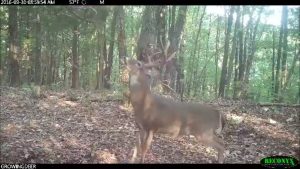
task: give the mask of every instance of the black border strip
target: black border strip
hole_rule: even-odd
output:
[[[97,169],[101,168],[116,169],[128,168],[133,169],[131,168],[144,169],[152,168],[151,169],[155,168],[156,169],[161,168],[166,169],[171,168],[169,169],[184,168],[192,169],[211,168],[222,168],[227,169],[225,168],[231,169],[236,167],[239,168],[245,169],[250,168],[261,169],[265,169],[265,167],[264,167],[259,164],[37,164],[35,169],[45,169],[66,168],[78,169],[77,168]]]
[[[99,3],[103,2],[105,6],[106,5],[230,5],[250,4],[271,5],[275,5],[290,4],[299,5],[300,3],[296,3],[296,0],[244,0],[79,0],[79,5],[82,5],[82,3],[86,2],[86,5],[102,5]],[[64,5],[68,4],[69,0],[56,0],[56,4],[60,5]]]
[[[298,0],[1,0],[1,5],[56,5],[300,5],[300,1],[299,3]],[[55,4],[51,4],[50,1],[55,1]],[[7,4],[9,2],[12,4]]]

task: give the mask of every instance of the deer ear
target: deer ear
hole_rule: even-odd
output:
[[[122,65],[126,65],[128,62],[129,58],[125,56],[121,56],[120,58],[122,58],[120,60]]]

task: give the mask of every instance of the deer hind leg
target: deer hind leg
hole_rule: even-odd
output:
[[[145,134],[144,137],[144,139],[142,139],[141,148],[141,162],[144,163],[145,156],[151,144],[153,137],[153,130],[146,130],[144,134]]]
[[[223,141],[216,136],[215,135],[212,130],[210,131],[197,136],[196,137],[200,142],[207,146],[209,146],[217,150],[218,152],[218,161],[219,163],[223,163],[224,161],[224,152],[225,150]]]
[[[224,163],[224,152],[225,150],[224,145],[224,141],[223,143],[222,139],[219,138],[215,135],[213,135],[214,140],[218,147],[217,150],[218,148],[218,162],[220,163]]]

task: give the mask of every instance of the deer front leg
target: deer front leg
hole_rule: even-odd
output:
[[[136,159],[139,154],[140,156],[141,142],[142,142],[141,139],[142,139],[140,133],[141,132],[138,132],[136,138],[136,146],[135,144],[134,149],[132,157],[130,161],[130,163],[132,163],[136,162]]]
[[[145,136],[143,140],[142,138],[141,151],[141,163],[144,163],[145,156],[151,144],[153,137],[153,130],[144,130],[143,133],[144,131],[144,136]]]

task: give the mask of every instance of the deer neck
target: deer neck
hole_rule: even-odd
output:
[[[130,81],[129,85],[130,93],[130,98],[133,105],[133,107],[137,108],[139,107],[143,107],[145,99],[151,95],[150,91],[150,87],[147,81],[146,75],[141,74],[139,75],[134,74],[130,76]]]

